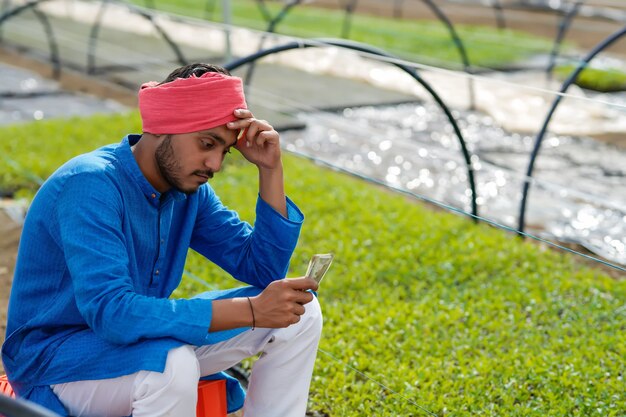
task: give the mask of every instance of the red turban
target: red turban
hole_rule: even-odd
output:
[[[241,79],[216,72],[208,72],[198,77],[182,78],[160,85],[155,82],[149,82],[142,85],[139,91],[139,108],[143,124],[143,132],[155,134],[177,134],[195,132],[210,129],[238,119],[233,114],[234,109],[247,108]]]

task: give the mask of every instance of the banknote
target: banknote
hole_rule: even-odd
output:
[[[308,278],[311,278],[320,283],[331,264],[334,256],[330,254],[318,254],[314,255],[311,259],[305,276]]]

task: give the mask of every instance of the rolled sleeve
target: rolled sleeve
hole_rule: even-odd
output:
[[[191,244],[192,248],[244,283],[263,288],[273,281],[285,278],[289,267],[289,262],[297,243],[304,218],[301,212],[291,200],[287,199],[287,218],[266,203],[258,195],[256,206],[256,220],[253,228],[246,222],[241,221],[235,212],[227,209],[210,189],[206,189],[210,192],[204,196],[205,200],[201,202]]]

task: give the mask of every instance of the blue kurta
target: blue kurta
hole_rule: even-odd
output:
[[[183,344],[202,345],[223,341],[249,329],[208,332],[212,317],[212,300],[256,293],[274,280],[285,278],[304,216],[291,201],[287,199],[288,219],[284,217],[258,197],[254,229],[225,207],[207,183],[190,196],[174,190],[161,194],[145,179],[129,147],[140,139],[140,135],[128,135],[119,145],[111,145],[72,159],[53,174],[39,190],[27,214],[21,239],[9,305],[6,341],[2,348],[2,358],[10,381],[18,394],[62,414],[67,414],[48,385],[67,382],[117,377],[142,370],[163,371],[168,350]],[[168,299],[180,282],[189,247],[200,253],[239,280],[258,288],[206,293],[192,299]],[[229,410],[241,407],[241,387],[230,382]]]

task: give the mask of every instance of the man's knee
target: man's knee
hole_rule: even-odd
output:
[[[195,394],[200,376],[200,370],[198,361],[192,346],[185,345],[169,351],[165,369],[161,376],[157,377],[157,384],[162,384],[163,387],[167,387],[168,394],[186,396]]]
[[[301,317],[301,321],[304,321],[307,331],[313,334],[320,335],[322,330],[323,324],[323,317],[321,307],[317,298],[318,297],[314,297],[313,300],[305,305],[305,314]]]

